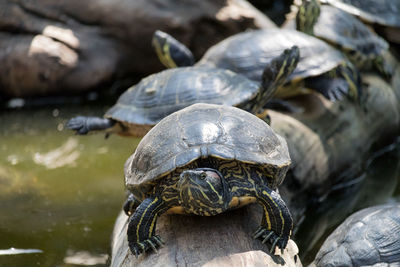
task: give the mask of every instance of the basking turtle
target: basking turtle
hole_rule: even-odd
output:
[[[386,62],[384,61],[383,54],[388,51],[389,46],[388,43],[358,19],[352,15],[344,11],[328,5],[320,5],[318,0],[303,0],[297,11],[296,20],[296,29],[321,39],[337,47],[344,52],[356,67],[363,70],[368,70],[374,67],[381,73],[387,77],[391,77],[392,71]]]
[[[327,267],[340,266],[399,266],[400,260],[400,203],[393,203],[364,209],[350,216],[328,237],[317,254],[314,265]]]
[[[78,116],[69,120],[66,124],[67,128],[71,129],[82,135],[94,130],[105,130],[109,133],[115,132],[121,135],[142,137],[153,126],[166,116],[176,111],[195,103],[207,103],[237,106],[251,112],[265,116],[262,109],[271,97],[277,87],[284,83],[286,78],[294,70],[299,59],[299,49],[295,46],[276,57],[267,65],[262,75],[262,84],[252,81],[244,76],[225,69],[204,66],[169,69],[142,79],[138,84],[130,88],[120,96],[116,104],[107,111],[103,118]]]
[[[321,0],[322,3],[327,3],[338,8],[358,17],[365,22],[377,26],[377,30],[386,37],[386,39],[392,42],[400,43],[400,0],[328,0]]]
[[[212,66],[231,70],[244,75],[248,78],[259,82],[263,70],[270,61],[284,50],[294,45],[299,47],[301,57],[296,69],[287,79],[287,83],[276,91],[275,97],[284,97],[304,93],[309,93],[311,89],[318,91],[331,100],[340,99],[347,95],[356,100],[361,100],[361,88],[359,75],[357,70],[342,53],[325,42],[298,31],[286,29],[262,29],[236,34],[220,42],[209,49],[195,66]],[[174,38],[160,31],[156,31],[153,36],[153,44],[161,61],[165,62],[167,57],[169,61],[175,61],[174,65],[179,66],[177,59],[190,55],[180,53],[184,48],[170,49],[174,46],[185,46],[176,40],[169,42]],[[192,62],[193,58],[189,58],[184,62]],[[171,64],[165,66],[170,68]]]
[[[133,155],[129,157],[125,164],[125,182],[128,190],[132,193],[124,206],[124,210],[130,217],[127,233],[130,251],[136,256],[150,249],[156,250],[162,243],[161,239],[155,232],[157,217],[165,212],[183,214],[194,214],[204,216],[211,216],[255,202],[259,203],[264,211],[260,227],[255,231],[254,238],[260,238],[264,243],[268,241],[272,244],[271,251],[277,248],[284,249],[290,237],[293,225],[291,214],[278,193],[274,191],[283,180],[289,167],[290,159],[286,141],[274,132],[267,123],[246,111],[230,106],[206,104],[194,104],[164,118],[142,139]]]

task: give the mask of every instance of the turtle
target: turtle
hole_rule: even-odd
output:
[[[320,5],[319,0],[303,0],[301,4],[298,6],[295,19],[296,23],[296,29],[321,39],[337,47],[344,52],[354,65],[361,70],[370,70],[374,68],[390,80],[393,71],[385,61],[383,55],[389,50],[389,44],[363,23],[359,19],[344,11],[329,5]]]
[[[261,29],[257,30],[251,30],[233,35],[211,47],[195,65],[200,66],[212,66],[231,70],[244,75],[254,81],[260,82],[260,76],[267,63],[284,50],[294,45],[299,46],[301,58],[294,72],[287,78],[287,82],[276,91],[275,98],[285,98],[304,93],[310,93],[310,89],[317,91],[330,100],[335,101],[347,96],[357,102],[361,102],[361,82],[359,72],[343,53],[325,42],[301,32],[289,29]],[[186,55],[178,52],[188,48],[170,48],[177,45],[184,47],[179,41],[170,42],[174,37],[158,30],[154,32],[152,42],[162,63],[167,59],[175,62],[176,66],[180,67],[175,58],[180,59]],[[193,62],[192,57],[185,62]],[[164,66],[170,67],[172,63]]]
[[[124,211],[129,217],[127,236],[130,251],[136,256],[149,250],[157,251],[157,247],[161,246],[163,242],[160,236],[156,234],[156,220],[162,213],[189,214],[204,216],[211,216],[255,202],[259,203],[263,208],[263,215],[261,224],[252,237],[261,239],[263,243],[269,242],[271,251],[285,248],[290,238],[293,227],[293,221],[289,210],[276,189],[282,183],[291,162],[286,141],[272,130],[268,124],[254,115],[241,109],[232,106],[198,103],[171,114],[163,119],[148,132],[139,143],[135,151],[127,160],[124,167],[126,188],[131,192],[124,206]]]
[[[79,116],[72,118],[67,122],[66,127],[73,130],[82,135],[95,130],[106,130],[107,135],[114,132],[124,136],[142,137],[157,123],[166,116],[176,111],[192,104],[201,102],[236,106],[252,112],[268,120],[268,116],[263,108],[277,87],[284,83],[286,78],[295,69],[300,57],[298,47],[294,46],[284,51],[270,62],[264,70],[261,84],[250,80],[244,76],[225,69],[205,66],[184,67],[165,70],[142,79],[137,85],[133,86],[121,95],[116,103],[105,113],[104,118]]]
[[[400,0],[382,0],[378,1],[374,0],[321,0],[321,3],[326,3],[358,17],[364,22],[374,26],[376,30],[388,40],[394,43],[400,44]]]
[[[367,208],[357,212],[348,217],[340,226],[335,229],[332,233],[325,241],[317,254],[313,264],[315,266],[333,267],[334,266],[399,266],[400,260],[400,203],[391,203]]]

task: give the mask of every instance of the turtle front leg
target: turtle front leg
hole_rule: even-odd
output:
[[[157,252],[157,247],[161,246],[163,243],[162,239],[158,236],[154,235],[156,226],[157,217],[166,210],[166,206],[160,197],[151,197],[142,201],[142,202],[136,209],[133,214],[130,218],[127,231],[129,247],[131,251],[136,257],[140,254],[145,252],[150,249]]]
[[[261,225],[256,231],[253,236],[255,238],[260,238],[263,244],[268,241],[272,244],[270,252],[273,253],[276,246],[282,250],[286,247],[292,231],[293,227],[293,220],[291,215],[285,203],[282,199],[278,193],[272,190],[266,186],[256,188],[256,195],[258,202],[262,205],[263,209],[263,217]]]

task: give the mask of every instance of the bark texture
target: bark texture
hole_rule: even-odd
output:
[[[128,75],[144,76],[162,69],[151,46],[151,36],[155,30],[160,29],[171,34],[191,48],[196,56],[200,57],[208,47],[232,34],[251,28],[274,27],[273,23],[265,16],[244,0],[208,0],[204,1],[146,0],[131,1],[127,0],[112,1],[108,0],[85,1],[73,0],[6,0],[0,2],[0,95],[25,97],[33,95],[68,94],[85,91]]]

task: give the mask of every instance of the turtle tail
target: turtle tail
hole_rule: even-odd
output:
[[[264,70],[262,76],[261,87],[252,110],[255,114],[259,113],[262,109],[272,97],[277,89],[281,86],[287,81],[287,77],[290,76],[295,69],[300,59],[300,52],[298,46],[294,46],[289,49],[285,49],[280,55],[271,60]]]
[[[157,29],[157,31],[153,33],[152,44],[155,50],[160,61],[165,67],[170,68],[190,66],[193,66],[195,62],[194,57],[192,53],[185,45],[181,43],[170,35]]]

